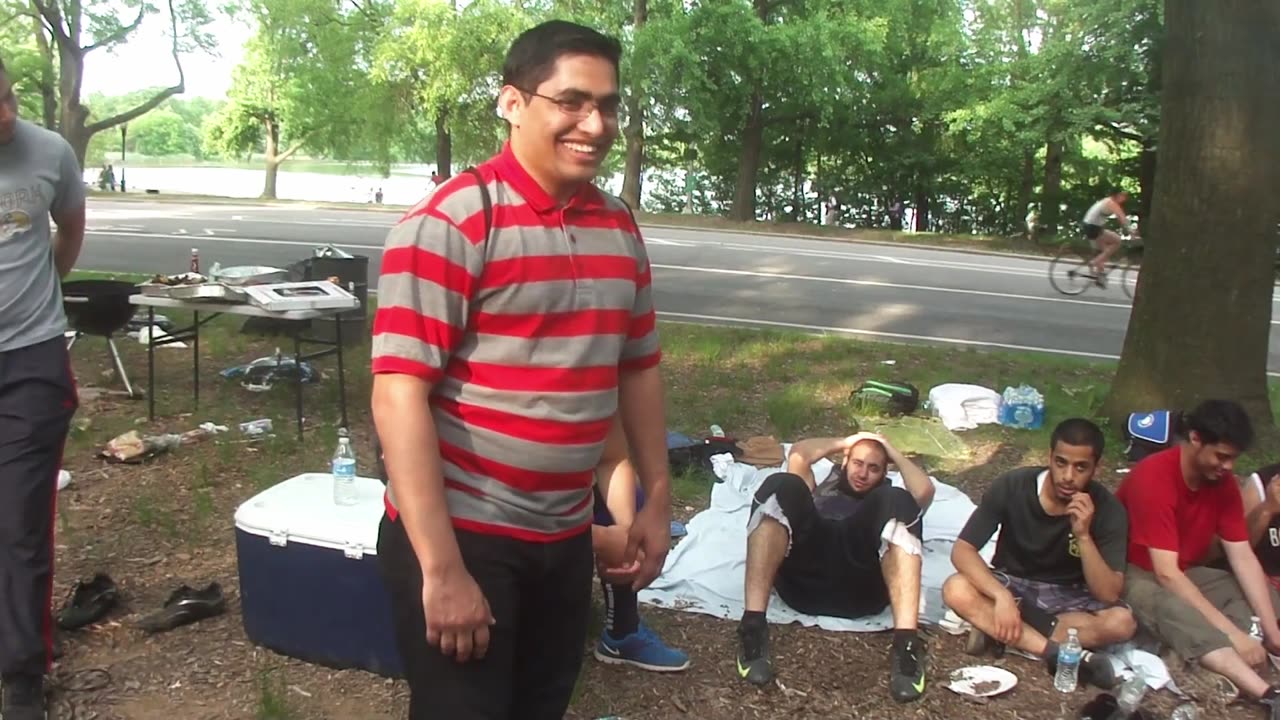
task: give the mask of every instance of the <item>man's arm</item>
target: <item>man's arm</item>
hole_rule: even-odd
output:
[[[1263,538],[1280,507],[1280,481],[1268,483],[1269,492],[1261,495],[1261,479],[1254,475],[1247,480],[1247,486],[1241,489],[1241,495],[1250,545],[1256,545]]]
[[[966,540],[960,539],[955,542],[951,555],[951,560],[956,569],[974,588],[992,600],[1006,599],[1012,602],[1014,598],[1008,589],[996,576],[980,554],[979,549]]]
[[[652,501],[669,505],[670,475],[666,445],[664,388],[659,367],[655,365],[639,370],[623,370],[620,375],[619,396],[619,412],[634,473],[645,492],[646,506]]]
[[[1208,601],[1197,587],[1178,566],[1178,553],[1172,551],[1149,548],[1153,571],[1159,585],[1183,600],[1199,612],[1209,624],[1226,634],[1230,638],[1236,638],[1242,633],[1222,612]]]
[[[1124,576],[1123,572],[1114,570],[1106,561],[1091,535],[1082,536],[1076,536],[1086,584],[1092,596],[1102,602],[1113,603],[1118,601],[1123,590]]]
[[[1112,209],[1120,225],[1128,232],[1132,232],[1132,228],[1127,217],[1127,215],[1121,206],[1115,200],[1110,200]]]
[[[418,377],[401,374],[378,374],[373,378],[372,413],[382,447],[389,483],[399,515],[426,579],[437,578],[465,570],[446,503],[442,464],[436,428],[430,410],[431,383]]]
[[[1225,542],[1221,543],[1225,555],[1246,599],[1256,615],[1260,618],[1265,636],[1273,648],[1280,647],[1280,630],[1276,621],[1277,615],[1271,601],[1269,586],[1264,572],[1251,546],[1246,542]]]
[[[624,431],[620,419],[615,417],[599,464],[596,470],[596,480],[616,527],[628,528],[634,520],[636,509],[636,490],[638,481],[634,466],[630,460],[630,455]]]
[[[83,244],[86,222],[86,205],[82,202],[76,206],[66,209],[52,216],[57,228],[53,241],[53,252],[55,265],[60,277],[65,277],[73,268],[79,257]]]
[[[791,445],[787,457],[787,471],[801,477],[808,486],[811,492],[816,489],[816,480],[812,471],[812,465],[822,459],[836,454],[847,449],[848,438],[813,438],[800,440]]]
[[[902,476],[905,489],[913,496],[922,513],[929,508],[935,494],[935,487],[929,475],[895,447],[885,438],[881,435],[875,436],[885,449],[889,459],[898,469]]]

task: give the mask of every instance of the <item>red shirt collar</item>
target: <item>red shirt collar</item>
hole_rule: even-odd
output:
[[[504,145],[501,153],[492,160],[494,167],[501,179],[513,187],[537,213],[544,214],[560,209],[559,203],[547,193],[535,179],[529,174],[516,157],[508,140]],[[581,211],[593,210],[605,206],[601,192],[592,183],[583,183],[563,207]]]

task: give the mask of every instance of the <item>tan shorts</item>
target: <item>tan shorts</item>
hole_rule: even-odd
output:
[[[1196,659],[1208,653],[1232,645],[1226,635],[1207,621],[1200,612],[1172,593],[1160,586],[1154,575],[1131,564],[1126,573],[1124,599],[1130,606],[1139,625],[1175,651],[1184,660]],[[1227,571],[1208,567],[1191,567],[1184,572],[1210,603],[1216,607],[1241,630],[1248,631],[1254,613],[1233,574]],[[1268,586],[1274,607],[1280,607],[1280,598],[1275,589]]]

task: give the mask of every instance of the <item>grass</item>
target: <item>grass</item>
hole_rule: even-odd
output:
[[[292,720],[297,717],[288,703],[287,688],[283,680],[274,676],[272,672],[264,672],[259,675],[259,688],[256,715],[257,720]]]

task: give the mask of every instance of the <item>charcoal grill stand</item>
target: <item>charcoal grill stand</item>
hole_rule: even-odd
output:
[[[131,304],[146,307],[148,312],[148,419],[155,420],[155,370],[154,353],[156,347],[188,340],[192,341],[193,371],[193,398],[197,410],[199,406],[199,331],[202,326],[224,313],[293,321],[301,321],[327,318],[355,308],[359,305],[353,297],[351,307],[316,310],[271,311],[249,304],[181,300],[159,296],[133,295],[130,299]],[[304,337],[298,328],[291,332],[294,348],[294,359],[300,369],[302,362],[332,355],[336,355],[339,390],[339,406],[342,426],[347,427],[348,421],[345,394],[345,369],[342,338],[342,322],[337,322],[336,337],[333,341],[312,337]],[[168,331],[164,337],[156,338],[150,335],[156,307],[191,311],[193,316],[192,325]],[[303,384],[300,379],[295,384],[295,407],[299,440],[303,435]],[[305,344],[322,346],[322,350],[304,354],[301,347]]]
[[[105,337],[116,371],[123,382],[130,398],[135,398],[136,394],[132,386],[115,343],[113,334]],[[69,351],[79,338],[86,333],[73,329],[68,332],[73,333],[67,341],[67,348]],[[90,303],[90,298],[72,296],[63,298],[64,303]]]

